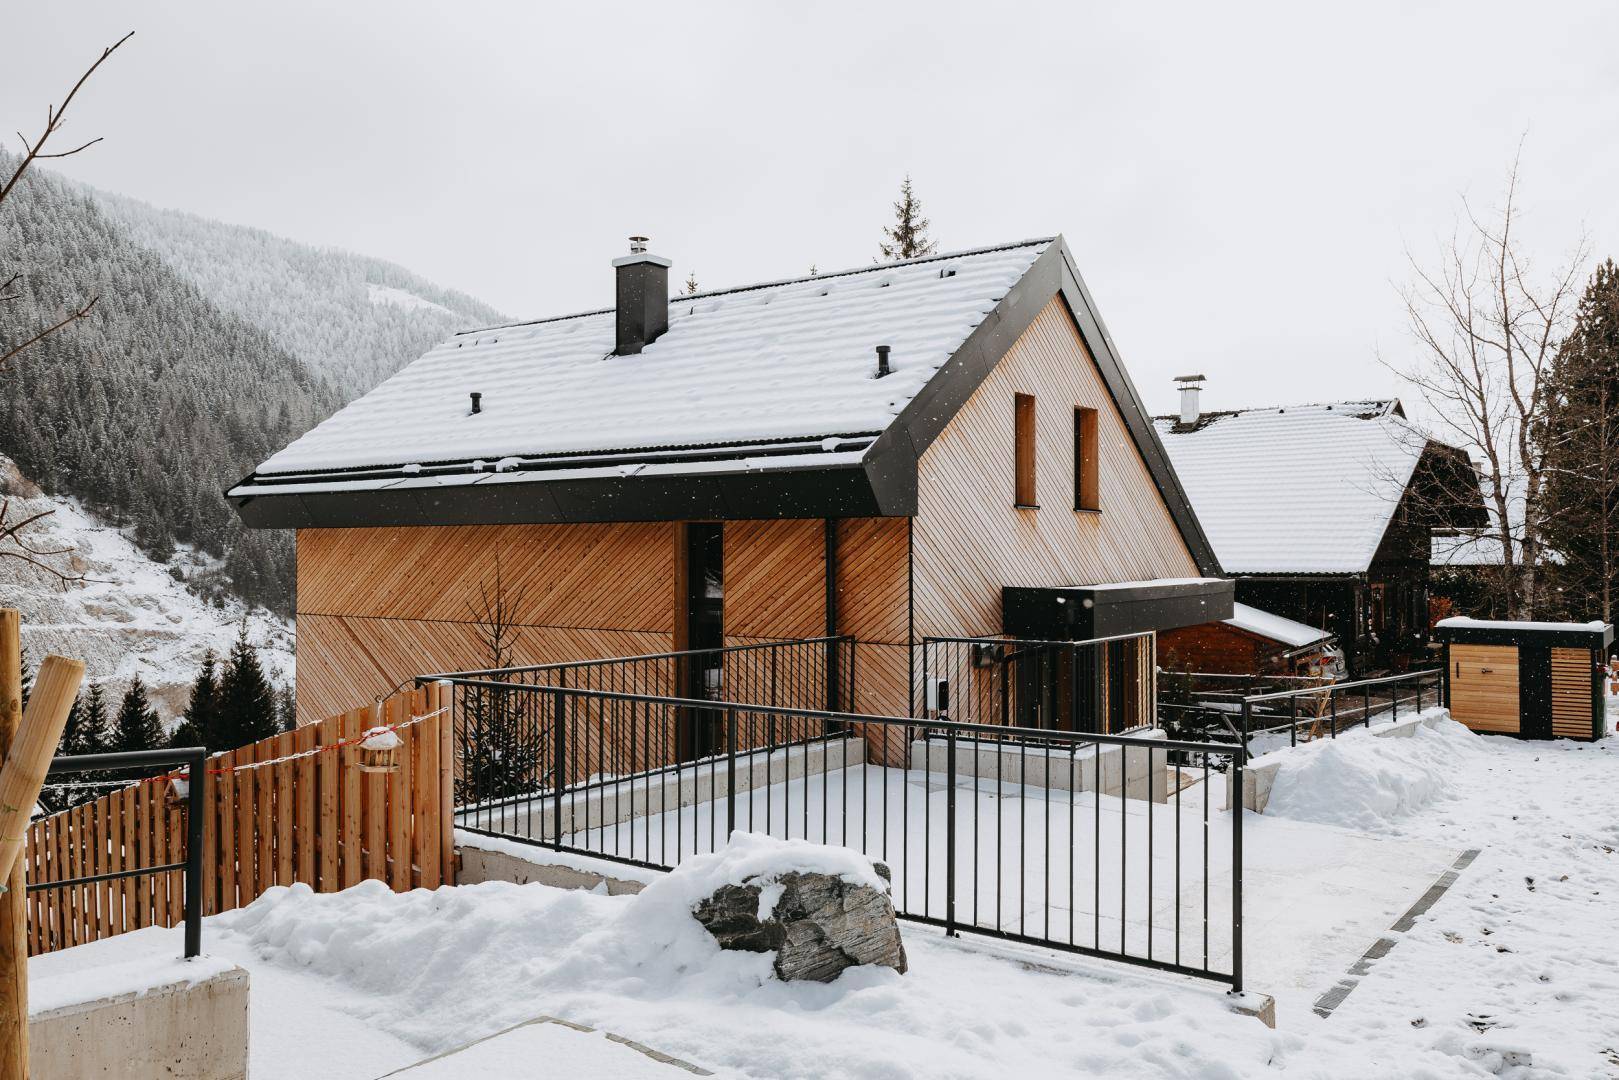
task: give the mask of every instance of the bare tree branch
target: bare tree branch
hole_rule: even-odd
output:
[[[18,133],[24,149],[22,160],[13,174],[0,188],[0,203],[4,202],[35,160],[66,157],[78,153],[100,141],[99,137],[69,151],[58,153],[46,153],[45,149],[50,139],[60,131],[67,112],[77,94],[100,66],[134,34],[132,30],[106,49],[81,76],[69,91],[60,108],[48,107],[45,126],[39,137],[31,142],[23,134]]]

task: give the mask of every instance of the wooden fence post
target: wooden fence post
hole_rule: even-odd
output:
[[[7,883],[8,889],[0,898],[0,1080],[26,1080],[28,1062],[26,900],[24,860],[19,860]],[[4,761],[21,720],[20,614],[14,609],[0,609],[0,762]]]

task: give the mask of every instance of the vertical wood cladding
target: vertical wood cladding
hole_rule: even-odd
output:
[[[1070,585],[1198,575],[1197,568],[1060,296],[1051,301],[922,456],[919,471],[919,502],[915,525],[915,595],[917,636],[1000,633],[1002,585]],[[1017,393],[1035,397],[1036,468],[1043,504],[1039,510],[1013,507],[1015,430],[1011,418]],[[1074,409],[1097,409],[1098,513],[1074,511],[1069,493],[1074,490]]]

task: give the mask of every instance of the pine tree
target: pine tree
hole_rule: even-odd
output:
[[[268,738],[277,733],[277,712],[274,692],[264,674],[255,650],[248,640],[244,624],[219,682],[219,746],[210,749],[229,750]]]
[[[533,792],[541,786],[542,764],[546,761],[543,730],[535,712],[539,696],[531,693],[469,686],[463,701],[463,733],[459,750],[462,765],[457,794],[457,803],[471,803]],[[491,670],[511,665],[520,635],[515,627],[514,611],[521,606],[524,590],[508,590],[497,555],[493,582],[480,582],[478,605],[467,604],[484,647],[484,658]]]
[[[922,215],[922,207],[914,192],[908,173],[901,185],[900,198],[894,203],[895,223],[883,229],[885,240],[880,243],[881,260],[898,261],[934,254],[937,243],[926,234],[931,222]]]
[[[210,649],[206,652],[196,680],[192,687],[188,703],[180,723],[173,732],[171,744],[176,747],[188,747],[199,746],[211,749],[219,748],[219,683],[216,654]]]
[[[164,733],[158,714],[149,702],[145,685],[138,675],[133,679],[122,701],[116,722],[115,749],[121,752],[141,751],[162,748],[164,741]]]
[[[1538,507],[1546,543],[1561,556],[1546,569],[1559,588],[1562,612],[1571,618],[1613,620],[1619,600],[1619,269],[1610,258],[1597,267],[1579,304],[1574,327],[1559,348],[1544,379],[1545,410],[1534,436],[1544,455],[1545,478]]]
[[[699,292],[700,288],[694,271],[689,273],[684,285],[683,295],[691,296]]]
[[[297,726],[296,709],[296,699],[293,685],[290,683],[277,690],[277,699],[278,727],[283,732],[289,732],[295,730]]]

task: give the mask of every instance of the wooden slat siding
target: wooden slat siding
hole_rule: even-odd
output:
[[[724,627],[727,637],[756,638],[811,638],[825,633],[825,527],[822,519],[789,519],[766,521],[728,521],[723,530],[725,592]]]
[[[1520,730],[1519,653],[1516,646],[1488,646],[1452,644],[1450,648],[1451,676],[1451,711],[1453,718],[1478,731],[1516,733]]]
[[[438,821],[439,861],[438,875],[443,884],[456,884],[456,863],[454,851],[453,778],[453,731],[452,716],[447,714],[436,721],[439,741],[439,799],[432,800],[433,812]],[[434,685],[428,700],[431,708],[436,709],[450,704],[450,688]]]
[[[334,752],[340,756],[341,813],[341,852],[340,883],[346,889],[363,879],[361,774],[354,765],[355,751],[351,745]],[[347,742],[363,730],[370,709],[353,709],[343,714],[340,740]]]
[[[299,651],[304,658],[300,669],[299,708],[301,717],[332,715],[371,701],[377,693],[421,673],[482,667],[488,662],[472,624],[392,620],[365,617],[303,614],[298,617]],[[663,632],[522,627],[513,654],[513,664],[534,664],[663,652],[673,648],[673,635]],[[644,587],[632,581],[629,588]]]
[[[317,880],[320,891],[334,891],[341,888],[339,871],[340,847],[340,787],[338,779],[342,753],[334,750],[321,753],[316,759],[319,789],[318,813],[319,817],[318,833],[321,839],[318,854]],[[341,739],[341,719],[334,716],[314,725],[320,745],[333,745]]]
[[[236,804],[238,784],[233,775],[221,773],[214,776],[216,806],[214,812],[218,825],[218,832],[213,873],[218,879],[215,906],[215,912],[234,910],[238,905],[236,858],[237,847]],[[236,755],[233,751],[209,759],[216,769],[227,769],[236,763]]]
[[[300,530],[298,546],[299,713],[305,720],[362,704],[382,689],[421,672],[477,666],[480,653],[468,604],[477,604],[479,585],[490,580],[498,553],[509,597],[519,596],[514,621],[524,628],[515,662],[536,663],[670,649],[674,622],[673,523],[618,523],[597,525],[480,526],[385,529]]]
[[[124,871],[138,866],[139,850],[138,819],[136,793],[133,789],[126,789],[115,793],[115,810],[122,820],[122,839],[119,868]],[[130,929],[140,925],[140,896],[135,878],[122,878],[121,883],[121,898],[124,915],[124,928]]]
[[[257,769],[235,773],[236,801],[236,847],[235,851],[237,906],[244,906],[261,892],[257,871],[257,846],[255,829],[256,787],[259,781]],[[253,746],[239,748],[235,753],[235,765],[252,761],[256,752]]]
[[[1550,650],[1552,729],[1554,737],[1592,740],[1594,731],[1593,704],[1593,655],[1589,649],[1555,647]]]
[[[837,546],[838,633],[851,635],[862,643],[908,645],[908,546],[909,518],[861,518],[839,520]]]
[[[295,790],[295,810],[293,826],[293,840],[296,863],[294,873],[295,880],[315,887],[317,881],[315,869],[317,839],[315,829],[317,814],[316,757],[306,757],[292,764],[288,771],[293,774]],[[292,740],[294,752],[301,753],[314,749],[317,745],[318,730],[313,724],[294,731]]]
[[[275,884],[274,833],[274,771],[255,770],[253,822],[256,839],[256,875],[260,891]],[[274,738],[254,743],[254,760],[265,761],[274,758]]]
[[[384,777],[387,788],[387,801],[388,856],[387,879],[393,891],[403,892],[411,889],[410,832],[411,781],[413,766],[411,755],[411,728],[402,733],[396,768]],[[397,725],[411,718],[418,706],[415,692],[396,696],[388,703],[389,724]]]
[[[386,881],[387,803],[387,776],[374,773],[360,772],[364,847],[364,878]],[[361,726],[361,733],[384,722],[387,713],[379,708],[367,711]],[[351,765],[357,770],[358,752],[356,747],[349,749]]]
[[[296,809],[292,788],[295,766],[278,767],[273,768],[274,806],[271,819],[274,826],[275,884],[290,885],[294,882],[293,823]],[[294,741],[291,732],[280,734],[270,741],[270,758],[286,757],[293,751]]]
[[[438,800],[431,795],[438,789],[438,723],[449,729],[449,716],[443,716],[439,720],[417,725],[411,729],[414,807],[416,816],[412,830],[411,860],[417,869],[415,886],[432,889],[440,885],[438,850]],[[423,707],[430,712],[437,708],[438,687],[430,684],[423,695]]]
[[[920,459],[918,513],[914,522],[915,593],[917,636],[974,635],[1001,632],[1000,590],[1003,585],[1062,585],[1198,575],[1198,571],[1061,299],[1051,301]],[[1013,393],[1029,393],[1037,397],[1037,470],[1045,496],[1040,511],[1020,511],[1012,508],[1013,426],[1009,420]],[[1073,466],[1072,413],[1076,405],[1098,409],[1100,514],[1072,511]]]
[[[309,845],[308,861],[322,892],[342,888],[346,853],[340,847],[346,779],[359,773],[347,760],[348,751],[333,751],[314,758],[332,765],[306,773],[313,779],[307,792],[299,774],[303,761],[283,763],[230,778],[215,778],[206,795],[209,812],[204,819],[204,849],[215,853],[203,870],[217,879],[216,903],[224,910],[252,901],[282,872],[281,852],[291,850],[295,875],[304,873],[301,845]],[[448,760],[450,725],[447,715],[408,728],[401,770],[383,775],[385,798],[379,813],[372,813],[359,784],[350,803],[361,815],[351,846],[356,873],[367,873],[369,860],[381,860],[373,874],[399,890],[454,881],[450,773],[442,764]],[[29,825],[24,856],[32,881],[46,881],[182,861],[185,849],[185,812],[165,806],[165,784],[142,783]],[[33,894],[28,903],[30,955],[47,952],[146,926],[178,926],[184,915],[184,872],[173,872]],[[210,769],[287,754],[321,741],[336,741],[345,722],[357,733],[371,722],[369,711],[360,711],[209,760]],[[436,687],[400,696],[386,708],[391,723],[436,710],[443,693]],[[272,876],[259,873],[258,859],[266,836],[271,839]],[[260,798],[271,791],[272,818],[258,829]],[[280,832],[283,813],[296,817],[284,841]],[[290,796],[281,796],[283,775],[292,777]],[[239,874],[254,888],[237,894]],[[381,822],[380,843],[366,831]],[[232,801],[244,777],[250,786]],[[335,796],[327,800],[318,789],[324,785]]]

